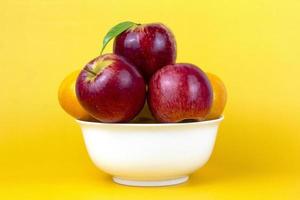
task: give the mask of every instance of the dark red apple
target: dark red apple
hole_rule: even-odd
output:
[[[129,63],[122,57],[114,54],[105,54],[94,59],[87,64],[78,76],[76,84],[76,94],[80,103],[84,108],[88,112],[95,118],[103,122],[126,122],[134,118],[144,106],[146,95],[146,86],[143,78],[135,67]]]
[[[137,67],[147,81],[148,80],[156,71],[164,66],[175,63],[176,57],[176,42],[174,37],[171,31],[167,27],[162,24],[158,23],[154,23],[152,24],[136,25],[130,28],[119,35],[115,38],[114,43],[114,53],[120,55],[124,57],[130,62]]]
[[[184,63],[180,64],[168,65],[157,71],[152,77],[149,83],[148,104],[153,115],[159,122],[177,122],[189,119],[203,120],[208,113],[212,105],[213,93],[210,83],[205,73],[199,68],[191,64]]]

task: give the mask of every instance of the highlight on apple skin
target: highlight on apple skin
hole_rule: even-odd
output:
[[[137,24],[123,32],[115,38],[114,43],[114,53],[122,56],[128,60],[131,63],[136,66],[141,73],[144,77],[147,82],[156,71],[164,66],[175,63],[176,59],[176,43],[175,38],[172,32],[164,25],[160,23],[152,23],[150,24],[145,24],[141,25]]]
[[[102,122],[128,122],[136,116],[144,106],[146,95],[146,86],[143,78],[136,68],[120,56],[113,54],[105,54],[94,59],[88,63],[80,73],[77,79],[76,86],[76,94],[81,105],[95,118]]]
[[[212,104],[213,96],[213,92],[209,81],[205,73],[195,65],[186,63],[179,63],[181,64],[168,65],[157,71],[152,77],[149,83],[148,103],[153,116],[160,122],[178,122],[189,119],[200,120],[204,120],[206,116],[209,112]]]

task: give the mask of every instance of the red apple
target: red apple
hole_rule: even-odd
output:
[[[130,62],[137,67],[147,81],[152,75],[159,69],[166,65],[175,63],[176,57],[176,42],[174,37],[171,31],[167,27],[162,24],[158,23],[154,23],[152,24],[136,25],[123,32],[115,38],[114,43],[114,53],[120,55],[124,57]]]
[[[127,122],[134,118],[144,106],[146,95],[146,88],[144,80],[136,68],[120,56],[113,54],[105,54],[94,59],[87,64],[78,76],[76,84],[76,93],[79,101],[83,108],[95,118],[103,122]]]
[[[168,65],[157,71],[152,77],[149,83],[148,104],[153,115],[159,122],[178,122],[184,120],[190,119],[203,120],[207,114],[208,114],[212,104],[213,95],[210,83],[205,73],[199,68],[191,64],[184,63],[180,64]]]

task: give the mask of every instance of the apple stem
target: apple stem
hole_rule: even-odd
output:
[[[90,73],[96,76],[97,74],[91,70],[87,68],[83,69]]]

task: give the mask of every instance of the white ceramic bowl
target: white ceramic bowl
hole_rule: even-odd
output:
[[[89,155],[96,166],[105,172],[112,175],[115,182],[126,185],[139,186],[158,186],[178,184],[187,181],[189,175],[204,165],[208,160],[212,152],[214,145],[219,124],[223,120],[223,116],[219,119],[199,122],[179,123],[143,124],[123,123],[125,124],[110,123],[88,122],[77,120],[82,130],[85,142]]]

